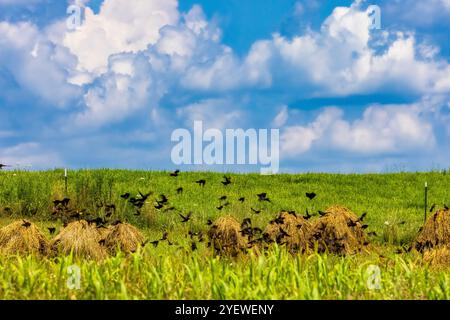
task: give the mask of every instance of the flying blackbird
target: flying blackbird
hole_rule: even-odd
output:
[[[361,216],[357,221],[358,222],[362,222],[365,218],[367,216],[367,212],[364,212]]]
[[[261,210],[257,210],[253,208],[251,208],[252,211],[256,214],[262,213],[261,212]]]
[[[145,202],[148,198],[151,194],[152,196],[152,192],[150,192],[146,194],[144,194],[139,191],[139,196],[140,194],[141,198],[140,200]]]
[[[200,184],[198,185],[204,187],[206,183],[206,180],[202,179],[195,182],[198,184]]]
[[[363,229],[367,229],[368,227],[368,225],[362,225],[361,228]]]
[[[126,200],[130,198],[131,194],[130,193],[127,193],[123,194],[120,196],[121,198]]]
[[[178,176],[180,172],[180,170],[175,170],[174,172],[169,175],[172,177],[178,177]]]
[[[436,204],[433,204],[430,209],[429,212],[433,212],[436,206]]]
[[[183,216],[180,212],[179,215],[183,220],[180,222],[184,223],[188,222],[191,218],[192,214],[192,212],[188,212],[190,213],[186,216]]]
[[[157,203],[160,204],[167,204],[168,202],[168,198],[163,194],[161,195],[160,196],[161,200],[157,200]]]
[[[54,234],[56,230],[56,228],[54,227],[49,227],[48,230],[50,234]]]
[[[227,196],[223,196],[218,199],[221,201],[223,201],[227,199]]]
[[[225,186],[226,186],[230,184],[231,184],[231,179],[230,177],[224,176],[224,181],[220,182]]]
[[[309,220],[312,216],[311,214],[310,216],[308,209],[306,209],[306,215],[302,217],[306,220]]]
[[[176,190],[177,194],[182,194],[184,190],[183,187],[180,187]]]
[[[241,197],[240,199],[239,197],[239,200],[242,204],[245,200],[245,197]]]
[[[319,215],[322,216],[324,216],[328,213],[318,210]]]
[[[316,197],[316,193],[312,192],[310,193],[306,193],[306,197],[310,200],[314,199]]]
[[[9,165],[1,164],[0,165],[0,170],[1,170],[6,167],[11,167]]]
[[[157,239],[156,241],[153,241],[149,243],[151,244],[156,248],[158,246],[159,242]]]
[[[158,203],[158,204],[154,206],[155,208],[159,210],[163,208],[165,206],[163,205]]]
[[[267,198],[267,193],[263,193],[256,195],[258,196],[258,200],[260,201],[264,201],[271,202],[269,198]]]

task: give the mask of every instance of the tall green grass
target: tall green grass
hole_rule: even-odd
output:
[[[100,203],[115,203],[118,209],[115,218],[124,219],[140,227],[149,240],[160,239],[163,231],[169,231],[169,238],[175,245],[161,244],[156,248],[148,244],[142,251],[128,257],[121,255],[109,258],[105,262],[75,261],[71,256],[54,259],[33,257],[0,257],[0,299],[448,299],[450,290],[448,273],[431,269],[423,264],[419,254],[394,255],[395,248],[412,242],[423,222],[423,184],[429,182],[429,204],[450,204],[450,176],[449,172],[407,173],[372,175],[308,174],[265,176],[253,174],[240,175],[230,174],[233,184],[226,187],[221,184],[223,174],[195,172],[183,173],[177,178],[171,178],[167,172],[127,171],[121,170],[69,171],[68,191],[65,195],[63,170],[44,172],[0,172],[0,226],[18,218],[27,217],[39,225],[45,233],[48,226],[61,226],[51,215],[51,201],[66,196],[72,198],[72,205],[79,209],[85,208],[94,215],[104,215],[103,211],[96,206]],[[373,253],[344,257],[329,255],[291,256],[282,248],[275,247],[261,256],[249,254],[235,260],[215,258],[205,243],[199,244],[197,251],[191,252],[188,231],[207,231],[207,219],[214,219],[221,215],[230,214],[241,220],[246,217],[252,218],[254,226],[264,227],[281,210],[291,210],[316,212],[334,204],[345,205],[359,215],[367,211],[368,231],[376,231],[379,236],[372,238]],[[160,193],[168,196],[171,205],[185,213],[192,211],[194,216],[188,224],[181,224],[177,211],[165,212],[156,210],[153,206]],[[138,218],[132,207],[119,197],[129,191],[134,195],[140,192],[154,192]],[[81,290],[67,289],[67,268],[75,264],[81,268]],[[367,271],[371,265],[379,267],[381,272],[381,290],[369,289]],[[231,204],[222,211],[216,209],[221,195],[227,195]],[[266,192],[273,202],[259,202],[255,194]],[[305,197],[305,192],[317,192],[317,198],[311,201]],[[206,178],[207,184],[203,189],[194,182]],[[256,215],[251,213],[251,208],[261,209],[263,213]],[[184,194],[177,195],[176,188],[184,187]],[[247,198],[243,204],[236,200],[241,197]]]

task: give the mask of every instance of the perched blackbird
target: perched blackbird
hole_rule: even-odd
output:
[[[27,221],[23,220],[23,222],[22,226],[26,228],[29,228],[31,225],[31,223]]]
[[[176,190],[177,194],[182,194],[184,190],[183,187],[180,187]]]
[[[224,181],[220,182],[225,186],[226,186],[230,184],[231,184],[231,179],[230,177],[224,176]]]
[[[48,230],[50,234],[54,234],[56,230],[56,228],[54,227],[49,227]]]
[[[191,211],[187,216],[183,216],[180,212],[179,215],[183,220],[180,222],[184,223],[188,222],[191,219],[192,213]]]
[[[200,184],[198,185],[204,187],[206,183],[206,180],[202,179],[195,182],[198,184]]]

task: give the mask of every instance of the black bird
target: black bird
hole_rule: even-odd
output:
[[[22,226],[26,228],[30,227],[31,225],[31,223],[25,220],[23,220],[23,222]]]
[[[433,204],[430,209],[429,212],[433,212],[436,206],[436,204]]]
[[[273,222],[276,224],[283,224],[284,222],[284,217],[280,215],[280,216],[276,218]]]
[[[350,219],[347,224],[349,227],[356,227],[357,226],[357,222],[354,221]]]
[[[131,194],[130,193],[126,193],[119,196],[122,197],[120,198],[127,200],[130,198]]]
[[[445,203],[444,206],[445,210],[449,210],[449,208]]]
[[[227,196],[223,196],[218,199],[221,201],[223,201],[227,199]]]
[[[156,248],[158,246],[159,242],[159,240],[155,240],[157,241],[153,241],[149,243],[151,244]]]
[[[168,232],[164,232],[162,238],[161,237],[160,241],[164,241],[168,240],[168,234],[169,236]]]
[[[182,194],[184,190],[183,187],[180,187],[176,190],[177,194]]]
[[[209,226],[213,225],[213,221],[210,219],[207,220],[207,225]]]
[[[163,205],[158,203],[158,204],[154,206],[155,208],[159,210],[163,208],[165,206]]]
[[[188,212],[190,213],[186,216],[183,216],[180,212],[179,215],[183,220],[180,222],[184,223],[188,222],[191,218],[192,214],[192,212]]]
[[[180,172],[180,170],[175,170],[174,172],[169,175],[172,177],[178,177],[178,176]]]
[[[240,199],[239,197],[239,200],[242,204],[245,200],[245,197],[241,197]]]
[[[322,216],[324,216],[328,213],[318,210],[319,215]]]
[[[365,218],[367,216],[367,212],[364,212],[361,216],[357,221],[358,222],[362,222]]]
[[[251,227],[252,223],[250,218],[245,218],[242,223],[241,225],[241,229],[245,229],[246,228]]]
[[[170,212],[168,211],[178,210],[173,206],[165,209],[164,208],[164,212]]]
[[[311,214],[310,216],[308,209],[306,209],[306,215],[302,217],[306,220],[309,220],[312,216]]]
[[[377,236],[377,233],[375,232],[370,232],[366,235],[371,236]]]
[[[194,242],[192,242],[191,245],[191,249],[192,251],[196,251],[197,249],[197,244]]]
[[[50,234],[54,234],[56,230],[56,228],[54,227],[49,227],[48,230]]]
[[[310,200],[314,199],[316,197],[316,193],[312,192],[310,193],[306,193],[306,197]]]
[[[221,211],[224,207],[224,205],[219,205],[221,206],[217,207],[216,206],[217,210]]]
[[[225,186],[226,186],[230,184],[231,184],[231,179],[230,177],[224,176],[224,181],[220,182]]]
[[[6,167],[10,167],[10,165],[0,164],[0,170],[1,170]]]
[[[100,245],[105,245],[106,241],[107,240],[103,239],[98,242]]]
[[[135,212],[134,216],[140,216],[141,215],[141,211],[140,210],[136,210],[136,214]]]
[[[144,194],[139,191],[139,196],[140,194],[141,198],[140,200],[145,202],[148,198],[151,194],[152,196],[152,192],[150,192],[146,194]]]
[[[65,207],[67,207],[70,201],[70,199],[68,198],[63,198],[65,199],[61,200],[61,204]]]
[[[253,208],[251,208],[252,211],[256,214],[262,213],[261,212],[261,210],[257,210]]]
[[[368,227],[368,225],[362,225],[361,228],[363,229],[367,229]]]
[[[206,183],[206,180],[202,179],[195,182],[198,184],[200,185],[198,186],[204,187]]]
[[[167,204],[168,202],[168,198],[163,194],[161,195],[160,196],[161,200],[157,200],[157,203],[160,204]]]
[[[271,202],[269,198],[267,198],[267,193],[263,193],[256,195],[258,196],[258,200],[260,201],[264,201]]]

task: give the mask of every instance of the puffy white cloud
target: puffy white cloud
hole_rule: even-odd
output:
[[[99,75],[106,72],[109,56],[121,53],[136,53],[146,50],[148,46],[156,43],[160,37],[160,29],[164,26],[177,24],[179,17],[176,0],[134,0],[131,6],[127,0],[117,0],[113,1],[104,1],[98,14],[94,13],[88,6],[85,10],[85,18],[81,26],[72,32],[67,32],[63,43],[78,59],[78,70]]]
[[[49,39],[50,35],[49,29],[41,32],[32,24],[25,22],[15,24],[6,22],[0,22],[0,64],[10,72],[13,76],[15,81],[22,87],[33,94],[55,105],[62,106],[80,94],[79,88],[71,85],[67,82],[68,72],[66,68],[75,62],[65,49],[60,47],[55,47]]]
[[[420,105],[396,106],[370,106],[364,111],[362,118],[351,121],[344,120],[344,112],[340,109],[333,107],[327,108],[311,123],[305,126],[294,126],[286,128],[281,137],[282,155],[287,157],[299,155],[311,150],[314,146],[328,150],[349,152],[355,154],[367,154],[371,155],[391,153],[401,153],[415,150],[432,148],[436,142],[432,126],[428,120],[423,116]]]
[[[139,114],[139,117],[146,116],[150,119],[150,110],[144,110],[145,107],[151,108],[159,99],[157,80],[152,77],[151,67],[144,55],[139,56],[130,54],[123,54],[114,56],[109,59],[109,71],[102,76],[97,82],[95,86],[91,87],[85,95],[84,100],[86,104],[86,108],[83,112],[75,115],[75,127],[97,127],[106,124],[125,120],[131,115]]]

